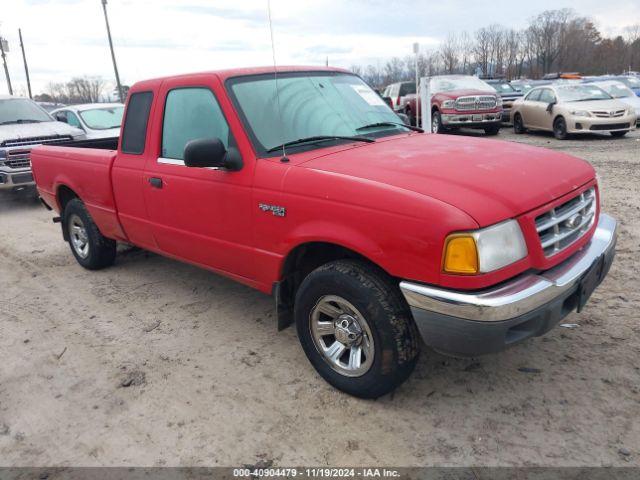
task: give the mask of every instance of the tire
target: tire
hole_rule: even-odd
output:
[[[354,260],[340,260],[325,264],[312,272],[304,279],[296,295],[294,313],[298,336],[305,354],[318,373],[330,384],[339,390],[360,398],[376,398],[395,389],[409,377],[418,360],[420,348],[419,335],[409,309],[397,285],[383,272],[365,262]],[[357,355],[359,362],[351,362],[352,353]]]
[[[441,116],[440,111],[436,110],[432,113],[431,126],[431,132],[440,134],[445,133],[445,129],[442,124]]]
[[[116,253],[116,242],[103,236],[87,210],[83,202],[76,197],[68,202],[64,210],[63,219],[63,227],[72,252],[78,263],[83,267],[90,270],[98,270],[114,264]]]
[[[408,107],[405,111],[405,113],[409,119],[410,125],[413,126],[417,126],[416,122],[416,118],[411,109],[409,108]]]
[[[494,136],[498,134],[500,130],[500,126],[499,125],[497,126],[493,126],[484,128],[485,135],[490,136]]]
[[[564,140],[568,138],[566,123],[565,119],[563,117],[559,117],[554,121],[553,128],[553,133],[556,139],[560,140]]]
[[[614,132],[610,132],[611,136],[616,137],[614,138],[619,138],[624,136],[629,132],[627,131],[616,131]]]
[[[526,128],[523,121],[522,117],[520,113],[516,113],[514,116],[513,123],[514,133],[517,134],[522,134],[526,133]]]

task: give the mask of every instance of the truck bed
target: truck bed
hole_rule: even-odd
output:
[[[117,145],[117,138],[111,139],[91,140],[72,142],[64,146],[39,146],[34,148],[31,155],[32,169],[39,193],[45,203],[57,211],[61,212],[60,200],[66,198],[65,195],[77,196],[81,198],[103,234],[112,238],[120,238],[124,236],[118,220],[111,179],[111,170],[118,151],[109,148]],[[65,194],[58,195],[60,188],[65,189]]]

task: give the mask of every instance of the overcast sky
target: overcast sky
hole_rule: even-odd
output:
[[[481,26],[497,23],[516,28],[525,26],[528,19],[542,10],[567,7],[580,9],[578,13],[591,17],[606,36],[622,33],[625,27],[640,22],[640,0],[617,0],[614,8],[608,0],[538,0],[534,1],[480,0],[272,0],[272,11],[278,64],[321,65],[328,55],[330,65],[348,67],[353,64],[383,62],[391,56],[405,56],[411,52],[413,42],[419,42],[424,48],[435,47],[448,32],[466,30],[471,33]],[[130,84],[140,79],[171,74],[241,66],[267,65],[272,62],[266,0],[109,0],[108,8],[116,54],[123,83]],[[100,0],[0,0],[0,32],[10,43],[8,62],[14,90],[24,93],[26,86],[17,30],[22,28],[34,93],[44,90],[49,81],[66,81],[73,76],[100,75],[111,81],[113,72]],[[7,91],[4,76],[0,70],[0,94]]]

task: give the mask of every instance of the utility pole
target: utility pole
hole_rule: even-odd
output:
[[[0,38],[0,50],[3,62],[9,94],[13,96],[13,92],[9,72],[7,64],[5,51],[9,52],[8,41],[1,37]]]
[[[102,5],[104,13],[105,20],[108,38],[111,53],[115,75],[120,102],[124,103],[124,99],[122,87],[119,75],[112,41],[110,29],[107,12],[106,8],[107,0],[101,0]]]
[[[28,90],[29,98],[32,99],[32,92],[30,83],[30,79],[27,61],[22,36],[21,30],[19,27],[19,35],[20,45],[22,52],[26,78]]]

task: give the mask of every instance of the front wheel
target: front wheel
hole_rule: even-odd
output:
[[[103,236],[87,210],[83,202],[79,198],[74,198],[65,206],[63,217],[63,227],[72,252],[79,264],[90,271],[104,268],[114,263],[116,254],[116,242]]]
[[[365,262],[350,260],[340,260],[320,266],[306,277],[297,291],[294,312],[298,336],[304,351],[313,366],[328,383],[345,392],[361,398],[376,398],[393,390],[406,380],[415,367],[419,354],[419,336],[408,307],[395,283],[383,272]]]
[[[440,112],[436,110],[432,113],[431,128],[432,133],[444,133],[445,129],[443,125],[442,126],[442,121]]]
[[[492,136],[494,136],[498,134],[500,130],[500,126],[490,126],[492,127],[488,127],[484,128],[485,135]]]
[[[625,136],[628,132],[629,131],[616,131],[614,132],[610,132],[612,136],[617,138]]]
[[[559,117],[554,121],[553,128],[553,132],[556,139],[561,140],[565,140],[568,136],[567,131],[567,127],[566,122],[563,117]]]
[[[524,125],[523,119],[519,112],[514,115],[513,123],[514,133],[517,134],[521,134],[526,133],[526,128]]]

